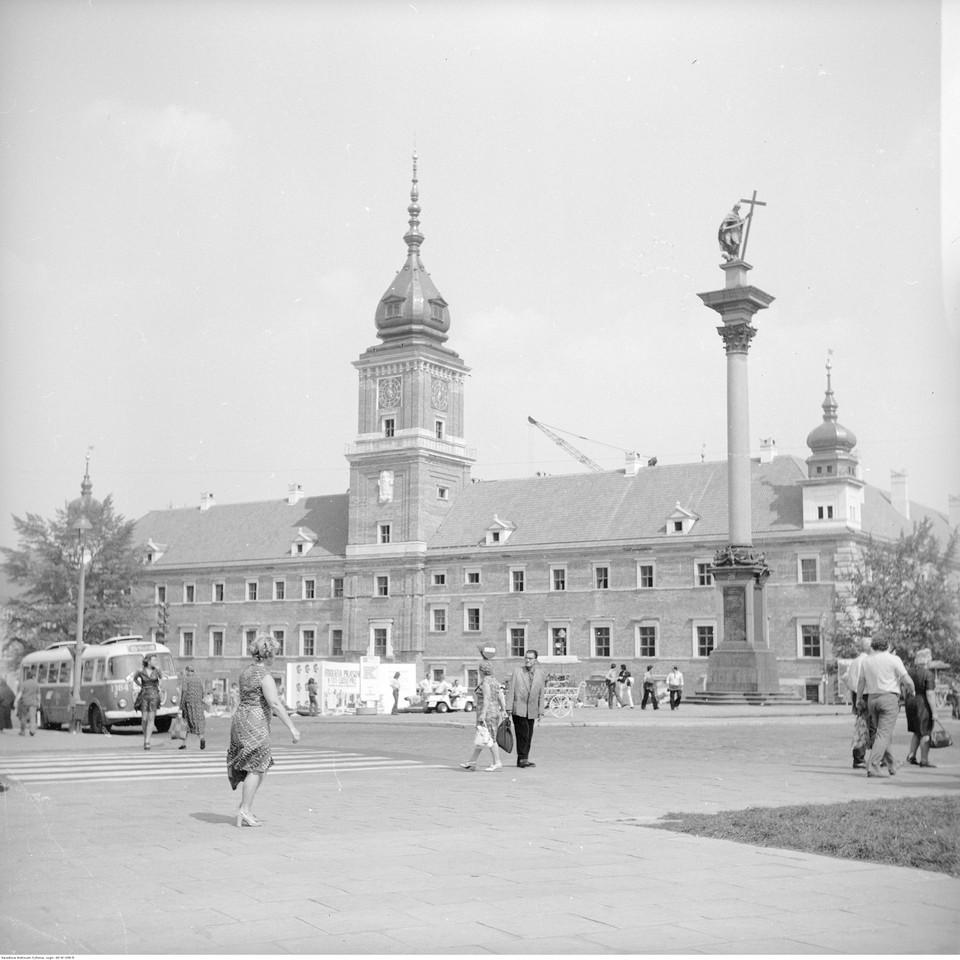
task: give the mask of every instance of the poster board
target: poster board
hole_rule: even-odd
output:
[[[380,658],[376,656],[361,656],[360,661],[360,699],[363,704],[376,703],[380,698],[379,681]]]
[[[321,661],[320,666],[320,706],[322,715],[334,715],[352,713],[356,710],[360,692],[360,665],[355,662],[333,662]]]
[[[312,677],[316,680],[319,686],[321,661],[300,661],[286,664],[286,675],[282,699],[288,710],[295,712],[298,707],[309,708],[309,696],[307,688],[307,681]]]

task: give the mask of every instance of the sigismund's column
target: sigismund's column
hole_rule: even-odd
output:
[[[754,207],[764,205],[754,199],[740,201],[751,205],[751,213],[741,220],[737,203],[720,226],[719,239],[725,262],[720,265],[726,276],[724,289],[700,294],[701,301],[721,315],[722,325],[716,329],[723,340],[727,359],[728,531],[729,544],[717,552],[710,572],[722,595],[722,613],[718,644],[709,657],[706,694],[739,694],[758,697],[779,692],[779,678],[775,654],[770,650],[767,628],[765,583],[770,573],[763,556],[753,551],[751,513],[751,473],[747,358],[750,344],[757,331],[752,322],[754,315],[773,301],[773,296],[747,283],[746,276],[752,266],[743,259]]]

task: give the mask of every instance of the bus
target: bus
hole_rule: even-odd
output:
[[[131,677],[142,667],[142,658],[148,654],[156,654],[163,677],[161,684],[161,706],[156,715],[155,725],[158,732],[167,732],[178,710],[180,684],[171,652],[166,646],[147,640],[138,635],[121,635],[84,646],[81,658],[81,696],[85,709],[83,723],[95,733],[109,732],[111,725],[140,725],[142,716],[132,708],[139,689]],[[76,641],[65,641],[52,644],[23,658],[19,670],[21,684],[26,677],[35,677],[40,689],[40,724],[47,729],[57,729],[72,720],[71,702]]]

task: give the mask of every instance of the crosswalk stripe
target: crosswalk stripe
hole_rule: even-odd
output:
[[[0,775],[22,783],[87,783],[131,780],[163,780],[226,777],[225,755],[219,751],[211,754],[187,756],[170,753],[151,756],[120,754],[92,756],[50,755],[46,757],[10,758],[0,759]],[[342,773],[421,769],[443,769],[447,764],[429,764],[419,760],[323,750],[306,752],[292,751],[275,752],[276,764],[270,769],[270,775]]]

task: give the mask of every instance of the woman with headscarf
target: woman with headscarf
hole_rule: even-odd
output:
[[[468,761],[460,764],[463,769],[475,770],[480,754],[485,747],[490,748],[493,764],[486,768],[487,772],[502,771],[502,764],[496,737],[498,728],[506,715],[505,701],[501,687],[493,673],[492,667],[487,660],[482,660],[478,669],[480,680],[475,691],[476,725],[473,753]]]
[[[142,668],[133,675],[133,681],[140,689],[133,707],[140,712],[142,717],[142,728],[144,739],[144,750],[151,750],[150,741],[152,735],[156,713],[161,704],[160,684],[163,675],[157,663],[157,658],[155,654],[147,654],[142,661]]]
[[[242,783],[242,799],[236,815],[236,826],[256,827],[263,824],[252,814],[252,804],[264,777],[273,763],[270,738],[270,723],[271,711],[275,712],[290,731],[294,744],[300,740],[300,732],[294,725],[283,705],[275,681],[268,670],[279,649],[279,642],[270,635],[257,636],[250,646],[250,654],[255,662],[243,670],[239,678],[240,701],[233,718],[227,760],[227,771],[232,790]]]
[[[914,665],[908,670],[915,687],[915,693],[906,699],[905,706],[908,732],[913,734],[907,758],[908,763],[925,767],[934,767],[928,761],[930,738],[936,713],[935,687],[936,683],[935,678],[928,666],[932,659],[931,651],[927,647],[917,651],[914,657]],[[919,747],[920,753],[920,761],[916,756]]]
[[[205,693],[203,681],[196,674],[193,666],[188,665],[185,669],[185,674],[181,690],[180,710],[187,724],[187,737],[192,733],[200,739],[200,750],[205,750],[205,718],[204,701]],[[183,750],[187,748],[186,736],[183,743],[179,749]]]

